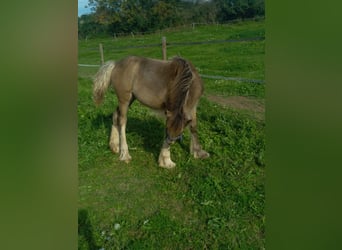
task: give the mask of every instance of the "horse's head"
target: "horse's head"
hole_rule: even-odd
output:
[[[191,63],[179,57],[175,57],[170,65],[172,66],[170,71],[175,73],[174,77],[172,77],[168,85],[168,94],[166,104],[166,127],[167,137],[170,142],[175,141],[180,138],[186,126],[191,122],[194,109],[196,106],[199,98],[203,92],[203,85],[197,71]]]
[[[177,140],[182,138],[182,135],[185,128],[191,121],[191,117],[183,112],[174,112],[166,111],[166,127],[167,139],[171,142],[173,142]]]

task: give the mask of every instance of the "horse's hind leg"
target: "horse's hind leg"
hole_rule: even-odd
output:
[[[190,147],[190,151],[194,156],[194,158],[201,158],[203,159],[209,157],[209,153],[202,149],[201,144],[200,146],[197,130],[197,124],[196,109],[194,109],[194,110],[192,113],[192,119],[190,123],[191,140]]]
[[[119,137],[119,133],[118,118],[119,108],[117,108],[117,109],[113,114],[113,123],[110,138],[109,145],[111,149],[114,153],[119,153],[120,149],[119,146],[119,142],[120,138]]]

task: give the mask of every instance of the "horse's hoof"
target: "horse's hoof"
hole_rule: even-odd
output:
[[[194,158],[199,159],[204,159],[209,157],[210,155],[209,153],[203,150],[201,150],[197,152],[194,152]]]
[[[110,143],[109,145],[112,152],[116,154],[119,153],[119,147],[115,145]]]
[[[123,154],[125,155],[120,155],[120,161],[125,161],[123,162],[129,163],[131,161],[132,157],[128,154]]]
[[[114,154],[118,154],[119,153],[119,149],[117,148],[111,148],[111,150]]]
[[[170,169],[174,168],[176,165],[173,161],[169,160],[167,161],[159,161],[159,166],[163,168]]]

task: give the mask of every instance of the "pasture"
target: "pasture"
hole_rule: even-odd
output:
[[[265,119],[264,115],[265,85],[259,84],[203,78],[205,90],[198,107],[198,122],[199,138],[204,149],[210,153],[210,158],[203,160],[193,159],[189,151],[190,134],[187,130],[182,141],[171,146],[172,159],[178,164],[172,171],[158,167],[158,157],[164,137],[164,120],[136,101],[128,111],[127,140],[132,160],[129,164],[120,161],[110,150],[108,144],[112,120],[112,114],[118,102],[113,91],[108,91],[102,105],[96,109],[92,99],[92,79],[98,68],[94,67],[79,67],[78,88],[78,133],[79,203],[78,217],[79,249],[265,249],[265,216],[264,212],[265,192]],[[144,36],[109,38],[97,38],[79,41],[79,64],[100,64],[98,44],[103,43],[105,60],[116,60],[131,54],[161,59],[162,55],[161,46],[136,47],[161,43],[161,36],[165,36],[170,44],[167,51],[168,57],[179,55],[193,62],[200,74],[243,77],[253,79],[264,79],[264,40],[227,43],[183,45],[171,45],[175,43],[236,39],[264,36],[264,21],[224,25],[202,26],[194,28],[187,28]]]

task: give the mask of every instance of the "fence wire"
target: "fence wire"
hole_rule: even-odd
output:
[[[230,77],[215,75],[211,75],[199,74],[202,78],[213,79],[221,80],[225,80],[241,82],[246,82],[258,84],[264,84],[265,82],[264,80],[258,79],[252,79],[237,77]],[[100,67],[100,65],[81,64],[80,64],[77,65],[80,67]]]

